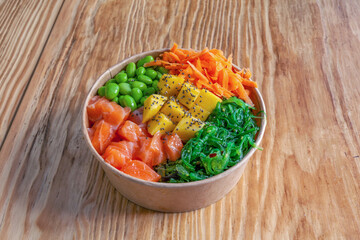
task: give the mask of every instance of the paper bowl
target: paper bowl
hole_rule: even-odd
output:
[[[107,70],[98,78],[87,96],[82,109],[82,129],[86,143],[89,149],[101,165],[112,185],[125,197],[131,201],[145,208],[163,212],[182,212],[194,210],[205,207],[216,202],[224,197],[239,181],[250,158],[254,153],[256,149],[252,148],[239,163],[222,173],[210,178],[199,181],[187,183],[166,183],[150,182],[132,177],[118,170],[107,163],[103,159],[92,146],[87,130],[89,124],[86,110],[89,100],[96,95],[98,88],[120,71],[130,62],[135,62],[148,55],[155,57],[161,53],[170,49],[159,49],[138,54],[126,59]],[[259,111],[263,111],[260,116],[264,116],[265,108],[263,99],[258,89],[254,89],[250,96]],[[266,121],[265,117],[256,121],[260,128],[256,138],[256,144],[259,146],[265,131]]]

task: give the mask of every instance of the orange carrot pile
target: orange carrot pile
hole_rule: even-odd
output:
[[[243,100],[249,104],[253,105],[253,104],[249,96],[251,88],[257,88],[257,83],[250,80],[251,72],[247,69],[243,69],[239,71],[232,66],[232,57],[226,58],[221,50],[215,49],[210,50],[206,48],[200,52],[192,50],[179,49],[176,42],[169,51],[163,53],[159,58],[152,62],[146,63],[144,67],[157,66],[162,66],[169,70],[169,74],[181,76],[194,85],[199,88],[205,88],[220,97],[228,97],[235,96]]]

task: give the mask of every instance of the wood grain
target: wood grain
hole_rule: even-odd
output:
[[[0,152],[0,234],[4,239],[247,239],[355,239],[360,236],[360,107],[360,82],[358,75],[360,60],[360,3],[353,1],[293,1],[289,0],[269,1],[146,1],[66,0],[43,5],[28,1],[30,5],[43,9],[43,14],[36,13],[24,2],[8,1],[0,2],[0,18],[1,26],[0,53],[7,61],[0,61],[1,123],[0,136],[5,139]],[[101,73],[124,58],[143,51],[171,46],[174,41],[184,48],[202,49],[206,47],[222,49],[226,55],[233,54],[234,64],[250,67],[267,104],[268,125],[262,144],[265,150],[257,152],[249,163],[240,182],[227,197],[207,208],[188,213],[168,214],[155,212],[138,207],[121,196],[110,184],[99,165],[87,150],[81,135],[80,110],[88,90]],[[32,37],[22,30],[33,18],[38,21]],[[16,85],[13,80],[27,75]],[[8,86],[17,94],[8,94]],[[36,59],[28,62],[23,56]]]
[[[7,1],[0,1],[0,71],[0,139],[0,148],[3,145],[6,135],[17,110],[18,106],[21,101],[42,51],[62,4],[62,1],[34,1],[28,0],[22,1],[11,0]]]

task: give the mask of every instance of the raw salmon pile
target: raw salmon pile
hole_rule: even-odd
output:
[[[87,107],[87,112],[90,125],[88,129],[89,136],[93,146],[98,153],[102,156],[105,161],[124,173],[144,180],[156,182],[160,180],[161,176],[153,170],[153,167],[169,160],[174,161],[180,158],[181,151],[183,147],[183,143],[177,134],[163,134],[158,132],[152,137],[148,132],[146,128],[146,124],[142,123],[143,113],[143,107],[132,112],[128,107],[123,108],[115,102],[111,102],[104,97],[94,96],[90,101]]]

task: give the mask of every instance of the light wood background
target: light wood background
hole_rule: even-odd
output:
[[[360,239],[360,229],[360,1],[318,0],[296,1],[290,0],[188,1],[42,0],[0,0],[0,239],[275,239]],[[250,68],[263,94],[267,107],[268,124],[262,144],[264,150],[256,153],[249,163],[239,184],[223,199],[210,207],[189,213],[169,214],[155,212],[138,207],[121,196],[110,184],[99,165],[87,150],[81,135],[80,122],[80,110],[87,93],[98,76],[108,68],[125,58],[142,51],[172,46],[173,41],[185,48],[201,49],[205,47],[222,49],[227,55],[232,54],[235,64]]]

